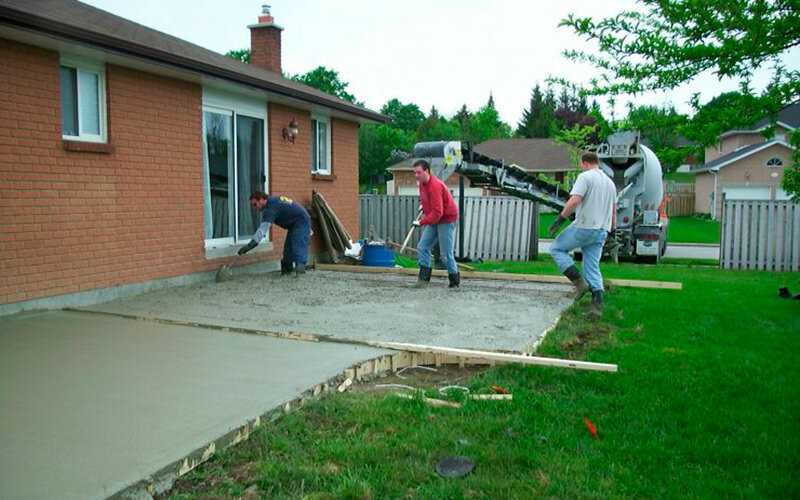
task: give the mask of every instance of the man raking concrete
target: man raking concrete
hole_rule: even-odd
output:
[[[457,288],[460,284],[460,276],[454,254],[454,239],[456,224],[459,216],[458,209],[449,190],[443,181],[432,175],[430,169],[430,164],[424,160],[416,160],[413,165],[414,174],[419,187],[420,199],[423,216],[414,221],[414,225],[423,229],[418,246],[419,277],[415,287],[420,288],[427,286],[430,281],[432,272],[431,263],[431,251],[438,240],[441,256],[447,265],[450,288]]]
[[[598,168],[598,156],[594,153],[584,153],[581,158],[581,167],[582,173],[578,176],[566,205],[549,229],[550,235],[555,236],[561,226],[574,212],[576,216],[574,222],[558,236],[551,247],[550,252],[560,270],[576,286],[576,300],[589,290],[592,294],[592,313],[598,316],[602,314],[604,285],[600,269],[600,262],[604,244],[609,233],[616,224],[616,188],[612,180]],[[583,255],[585,279],[577,268],[573,259],[568,252],[580,247]]]
[[[311,233],[310,216],[302,205],[285,196],[271,196],[259,191],[254,191],[249,198],[252,208],[261,212],[261,223],[251,241],[246,245],[239,249],[238,255],[242,255],[255,248],[268,233],[269,227],[272,223],[288,231],[283,250],[283,256],[281,262],[281,275],[287,275],[295,271],[297,277],[304,274],[308,256],[308,246]]]

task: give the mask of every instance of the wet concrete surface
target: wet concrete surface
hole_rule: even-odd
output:
[[[460,289],[448,290],[446,280],[434,278],[429,288],[422,290],[410,289],[414,276],[313,271],[301,278],[281,277],[276,273],[242,276],[225,283],[209,283],[161,290],[85,308],[96,311],[286,333],[297,332],[363,341],[377,340],[490,350],[528,351],[571,303],[568,293],[572,287],[563,285],[485,280],[464,280]]]
[[[74,312],[39,312],[0,317],[0,499],[11,500],[106,498],[262,414],[299,396],[302,392],[337,375],[355,363],[378,356],[386,351],[351,345],[294,341]]]

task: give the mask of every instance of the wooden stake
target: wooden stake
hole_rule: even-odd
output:
[[[478,279],[512,281],[563,284],[571,284],[566,277],[560,276],[503,273],[483,272],[463,272],[461,277],[469,279]],[[321,264],[316,267],[321,270],[362,273],[417,275],[418,269],[373,267],[350,265],[339,265]],[[620,279],[610,279],[609,282],[613,285],[623,287],[651,289],[682,290],[682,282],[672,282]],[[433,270],[433,276],[447,277],[447,271],[441,270]]]

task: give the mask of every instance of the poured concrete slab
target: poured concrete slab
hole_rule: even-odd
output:
[[[107,497],[148,476],[247,422],[299,396],[302,392],[341,373],[346,367],[386,352],[360,346],[303,342],[130,320],[83,313],[48,312],[28,313],[0,318],[0,499],[86,499]]]
[[[475,349],[529,351],[572,301],[568,294],[572,287],[566,285],[486,280],[464,280],[459,290],[448,290],[446,281],[435,279],[429,288],[422,290],[409,289],[415,278],[408,276],[384,274],[379,275],[315,271],[300,279],[281,277],[276,273],[246,276],[225,283],[209,283],[161,290],[86,308],[95,311],[286,333],[299,332],[343,339],[389,341]]]

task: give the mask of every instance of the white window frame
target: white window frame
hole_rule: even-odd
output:
[[[105,65],[94,61],[89,61],[71,56],[61,56],[59,66],[69,67],[76,70],[76,109],[79,134],[75,136],[64,134],[62,132],[62,138],[66,140],[101,143],[106,143],[108,135],[107,130],[107,111],[106,84]],[[80,115],[80,73],[88,73],[97,75],[98,79],[98,121],[100,134],[90,134],[82,132],[82,125]],[[59,116],[63,123],[63,118],[60,114],[64,111],[60,109]],[[59,106],[62,104],[59,99]]]
[[[765,166],[770,169],[777,168],[783,168],[784,164],[782,159],[778,157],[772,157],[765,162]],[[776,165],[770,165],[770,164],[773,160],[776,160],[780,163]]]
[[[316,149],[317,153],[317,158],[311,158],[312,163],[311,168],[312,174],[327,175],[331,175],[332,171],[332,153],[331,149],[332,139],[332,132],[331,121],[329,117],[321,115],[313,114],[311,118],[312,120],[312,137],[311,152],[315,151],[313,147],[315,141],[317,145]],[[320,123],[324,123],[327,125],[326,146],[326,168],[324,169],[318,168],[319,162],[319,149],[318,145],[319,141],[318,132],[318,128],[314,128],[313,121]]]
[[[251,118],[263,120],[263,138],[264,180],[263,191],[268,193],[269,177],[268,135],[267,102],[246,97],[227,91],[219,89],[204,87],[203,92],[203,104],[202,108],[203,114],[207,111],[228,115],[232,117],[232,134],[234,166],[234,172],[233,185],[238,187],[238,159],[237,128],[236,117],[240,115]],[[241,238],[238,243],[235,236],[220,238],[204,239],[206,251],[237,247],[242,244]],[[234,216],[234,227],[238,234],[239,215],[236,209]],[[203,137],[203,143],[205,148],[205,127],[203,118],[201,122],[201,133]],[[206,254],[214,257],[228,256],[225,252],[218,254]],[[265,242],[271,242],[269,234],[265,236]]]

